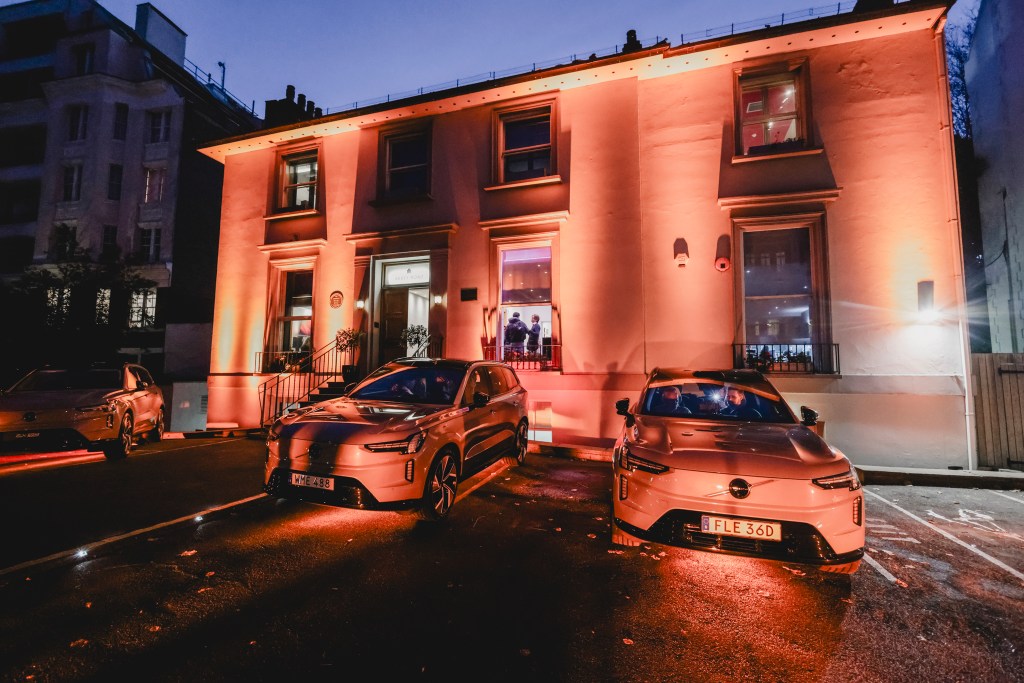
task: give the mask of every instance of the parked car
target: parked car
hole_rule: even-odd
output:
[[[137,438],[145,436],[158,441],[162,436],[165,424],[164,400],[161,390],[143,366],[125,363],[122,367],[44,368],[33,370],[0,395],[0,440],[5,446],[19,448],[62,448],[85,447],[102,450],[108,459],[121,459],[129,454]]]
[[[343,396],[299,410],[278,419],[268,432],[265,489],[271,495],[337,506],[370,509],[414,509],[426,520],[439,520],[449,515],[464,468],[472,461],[481,462],[500,455],[513,464],[524,463],[528,444],[527,394],[513,370],[503,363],[406,357],[381,366]]]
[[[635,404],[627,398],[616,401],[616,411],[626,419],[614,449],[613,542],[626,545],[649,541],[696,549],[760,557],[819,566],[824,571],[853,574],[859,566],[865,541],[864,504],[859,477],[848,459],[813,431],[818,414],[803,406],[799,422],[779,393],[763,375],[753,370],[707,370],[654,369]]]

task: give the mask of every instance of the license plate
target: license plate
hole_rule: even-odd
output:
[[[719,517],[704,515],[701,518],[701,530],[707,533],[771,541],[781,541],[782,526],[780,523],[741,519]]]
[[[327,490],[334,490],[334,482],[332,478],[328,477],[321,477],[295,473],[291,473],[291,485]]]
[[[42,434],[39,432],[22,432],[16,434],[15,437],[17,439],[28,439],[37,438]]]

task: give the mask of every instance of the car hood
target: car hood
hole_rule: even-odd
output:
[[[640,438],[635,445],[647,451],[661,463],[676,469],[751,476],[793,479],[807,479],[836,474],[848,467],[846,458],[831,449],[822,438],[804,426],[792,424],[714,424],[640,416],[636,422]]]
[[[89,390],[28,391],[7,393],[0,396],[0,411],[36,411],[70,409],[86,406],[102,404],[107,398],[119,393],[118,390],[95,389]]]
[[[283,418],[277,429],[280,437],[327,442],[344,443],[356,434],[360,438],[371,438],[375,435],[390,433],[402,433],[420,429],[425,429],[461,410],[452,406],[443,406],[428,404],[409,404],[339,398],[317,404],[297,414]]]

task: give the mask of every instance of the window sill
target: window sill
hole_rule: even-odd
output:
[[[765,153],[753,155],[737,156],[732,156],[732,164],[740,164],[764,160],[789,158],[794,157],[813,156],[823,153],[823,148],[819,147],[797,150],[784,151],[773,153]]]
[[[559,184],[563,183],[560,175],[552,175],[543,177],[497,184],[492,186],[488,186],[483,188],[487,192],[527,187]]]
[[[426,202],[433,200],[431,193],[423,193],[421,194],[412,195],[401,197],[381,197],[373,199],[368,202],[371,206],[378,208],[399,205]]]
[[[284,210],[263,216],[265,221],[285,220],[290,219],[303,217],[320,215],[320,213],[317,209],[314,208],[310,209]]]

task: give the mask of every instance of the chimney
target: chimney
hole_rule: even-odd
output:
[[[877,11],[881,10],[890,9],[894,6],[893,0],[857,0],[853,10],[854,13],[860,13]]]
[[[323,112],[321,108],[317,107],[314,111],[314,116],[315,118],[319,118],[323,116]]]
[[[627,31],[626,42],[623,46],[622,52],[624,53],[638,51],[642,49],[642,44],[637,39],[636,30],[632,29]]]
[[[185,50],[187,34],[174,24],[161,12],[148,2],[137,5],[136,14],[135,31],[145,40],[179,65],[184,65]]]
[[[291,85],[286,85],[286,91],[285,98],[289,101],[294,101],[295,95],[295,86]]]
[[[299,111],[304,111],[306,104],[306,98],[305,94],[299,93],[297,103]]]
[[[314,112],[315,104],[313,100],[309,100],[306,105],[305,111],[308,117],[312,117]]]

